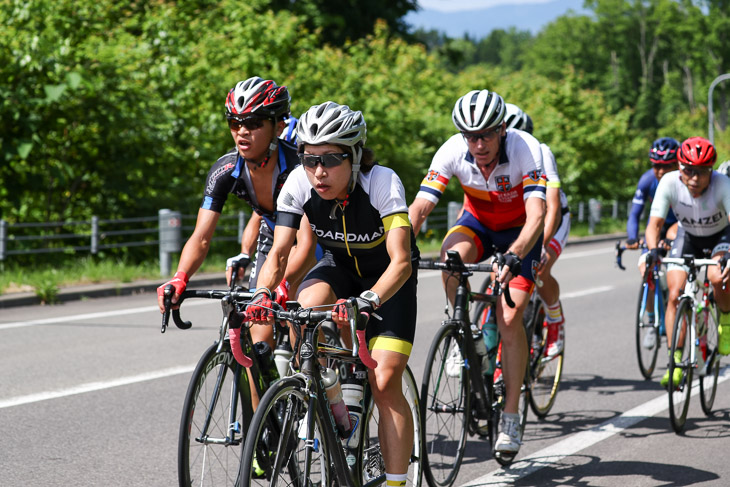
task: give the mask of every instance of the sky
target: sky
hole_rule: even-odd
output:
[[[535,34],[549,22],[571,10],[578,14],[588,14],[583,8],[583,0],[425,0],[418,0],[421,11],[408,13],[404,20],[415,29],[421,27],[427,30],[435,29],[444,32],[451,37],[461,37],[468,32],[470,36],[478,39],[487,35],[495,28],[507,29],[513,26],[520,30],[528,30]]]

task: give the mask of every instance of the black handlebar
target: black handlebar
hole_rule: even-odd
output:
[[[253,293],[246,291],[216,290],[186,290],[181,294],[177,304],[178,308],[172,310],[172,297],[174,293],[174,289],[172,285],[167,285],[163,291],[165,312],[163,312],[162,319],[161,333],[165,333],[171,315],[177,327],[184,330],[191,328],[192,324],[190,321],[184,321],[181,317],[179,307],[186,298],[201,298],[222,300],[225,297],[229,297],[233,302],[244,303],[249,301],[253,298]]]
[[[484,264],[480,263],[464,263],[459,253],[454,250],[448,250],[446,261],[419,260],[419,269],[433,269],[446,271],[465,276],[469,276],[476,272],[493,272],[493,263],[496,262],[500,273],[504,262],[504,257],[502,253],[495,252],[493,256],[493,262]],[[497,295],[504,294],[506,304],[513,309],[515,304],[511,297],[508,284],[503,287],[495,279],[493,295]]]

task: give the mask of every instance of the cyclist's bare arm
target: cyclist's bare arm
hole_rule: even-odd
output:
[[[296,231],[296,245],[292,250],[286,265],[285,278],[289,283],[292,289],[296,289],[309,271],[316,262],[315,256],[316,238],[312,230],[306,215],[304,215],[301,220],[300,228]]]
[[[272,247],[260,272],[257,282],[259,288],[265,288],[272,291],[276,288],[284,277],[287,266],[290,253],[295,241],[297,233],[297,229],[281,225],[277,225],[274,230],[274,241]]]
[[[243,232],[241,244],[241,252],[250,256],[254,255],[256,249],[262,217],[257,212],[253,212]]]
[[[558,229],[561,217],[560,187],[547,187],[546,194],[546,212],[544,224],[544,233],[543,246],[547,246],[554,236]]]
[[[528,198],[525,202],[526,221],[517,238],[508,249],[522,259],[535,245],[544,228],[544,222],[546,210],[545,205],[545,201],[539,198]]]
[[[660,232],[664,224],[665,220],[664,218],[660,218],[655,216],[651,216],[645,230],[645,237],[647,245],[647,248],[652,249],[656,248],[659,243]]]
[[[182,251],[177,269],[177,272],[184,272],[189,278],[198,270],[207,255],[210,245],[220,214],[220,213],[201,208],[199,211],[195,228],[191,236],[186,243]],[[158,296],[158,302],[161,312],[164,312],[163,296]],[[173,297],[173,303],[176,303],[179,297],[177,294]]]
[[[409,209],[409,217],[415,234],[418,234],[422,225],[426,218],[431,212],[435,208],[436,204],[423,198],[415,198]]]
[[[253,257],[256,249],[262,217],[258,213],[253,212],[242,234],[241,247],[241,253]],[[230,284],[232,268],[227,267],[226,272],[226,279],[228,284]],[[244,269],[239,270],[239,277],[242,277]]]

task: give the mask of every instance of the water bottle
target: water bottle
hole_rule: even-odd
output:
[[[352,426],[352,431],[348,438],[343,440],[343,445],[350,449],[356,449],[359,442],[361,429],[360,424],[363,414],[362,400],[363,398],[363,386],[361,380],[357,379],[353,373],[342,385],[342,394],[349,413],[350,422]]]
[[[698,368],[699,376],[705,376],[705,361],[707,357],[707,350],[706,335],[702,335],[701,337],[697,339],[698,345],[698,355],[697,359],[698,363]]]
[[[351,431],[351,423],[347,407],[343,399],[342,392],[338,377],[335,371],[329,367],[325,367],[321,374],[325,389],[340,437],[347,438]]]
[[[475,324],[471,324],[471,328],[473,340],[477,355],[480,360],[481,364],[481,370],[483,374],[488,373],[489,361],[487,354],[487,350],[482,338],[482,334],[479,329]]]
[[[261,341],[254,344],[254,351],[258,358],[261,374],[268,386],[280,378],[277,370],[276,365],[273,360],[271,348],[268,343],[264,341]]]
[[[274,351],[274,361],[280,378],[289,375],[290,363],[293,353],[288,334],[285,334],[275,350]]]
[[[496,361],[497,349],[499,341],[497,323],[493,308],[491,308],[486,322],[483,326],[481,331],[482,331],[483,342],[487,352],[487,370],[482,372],[489,374],[493,374],[496,366]]]

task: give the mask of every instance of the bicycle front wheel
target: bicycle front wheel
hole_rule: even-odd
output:
[[[417,385],[410,369],[407,365],[402,377],[402,390],[408,404],[412,419],[414,429],[413,446],[411,452],[407,481],[406,485],[417,487],[421,485],[422,471],[422,460],[423,450],[422,446],[421,411]],[[379,414],[373,401],[370,401],[367,423],[367,428],[364,439],[363,464],[363,482],[365,483],[385,474],[385,467],[378,435],[379,419]]]
[[[470,411],[470,383],[464,357],[463,336],[460,331],[460,326],[455,323],[447,323],[441,327],[434,338],[427,357],[422,386],[420,403],[424,434],[424,472],[429,485],[447,487],[454,483],[464,455]]]
[[[262,398],[252,420],[246,439],[241,469],[242,479],[241,485],[250,486],[317,486],[322,487],[334,485],[329,470],[330,461],[328,446],[320,433],[323,429],[316,411],[310,412],[308,408],[309,395],[301,379],[294,377],[287,377],[273,384]],[[307,438],[307,427],[310,420],[315,421],[313,438]]]
[[[669,362],[669,381],[667,385],[669,402],[670,421],[675,432],[680,433],[684,427],[690,400],[693,365],[690,360],[690,351],[693,345],[691,341],[691,333],[693,308],[691,299],[683,297],[678,304],[671,343]]]
[[[253,414],[251,410],[247,374],[235,360],[227,344],[217,353],[217,344],[212,345],[201,358],[191,378],[184,404],[180,426],[178,449],[178,477],[180,487],[230,485],[237,485],[243,447],[243,436]]]
[[[639,368],[642,375],[646,380],[650,380],[654,371],[661,342],[661,338],[655,325],[650,318],[647,310],[648,300],[654,300],[653,294],[649,288],[645,299],[644,292],[648,285],[645,283],[640,287],[639,292],[636,316],[636,326],[635,330],[636,340],[636,349]],[[646,272],[652,272],[648,268]],[[659,309],[655,311],[659,314]]]
[[[697,353],[703,353],[704,370],[698,370],[700,389],[700,398],[702,409],[706,416],[711,416],[716,393],[720,362],[720,357],[717,351],[719,341],[718,328],[718,324],[716,320],[715,306],[711,302],[710,306],[700,311],[697,316],[698,324],[698,329],[703,330],[700,334],[700,343],[704,342],[707,345],[704,351],[700,348]],[[705,363],[709,360],[713,361],[710,363]]]

